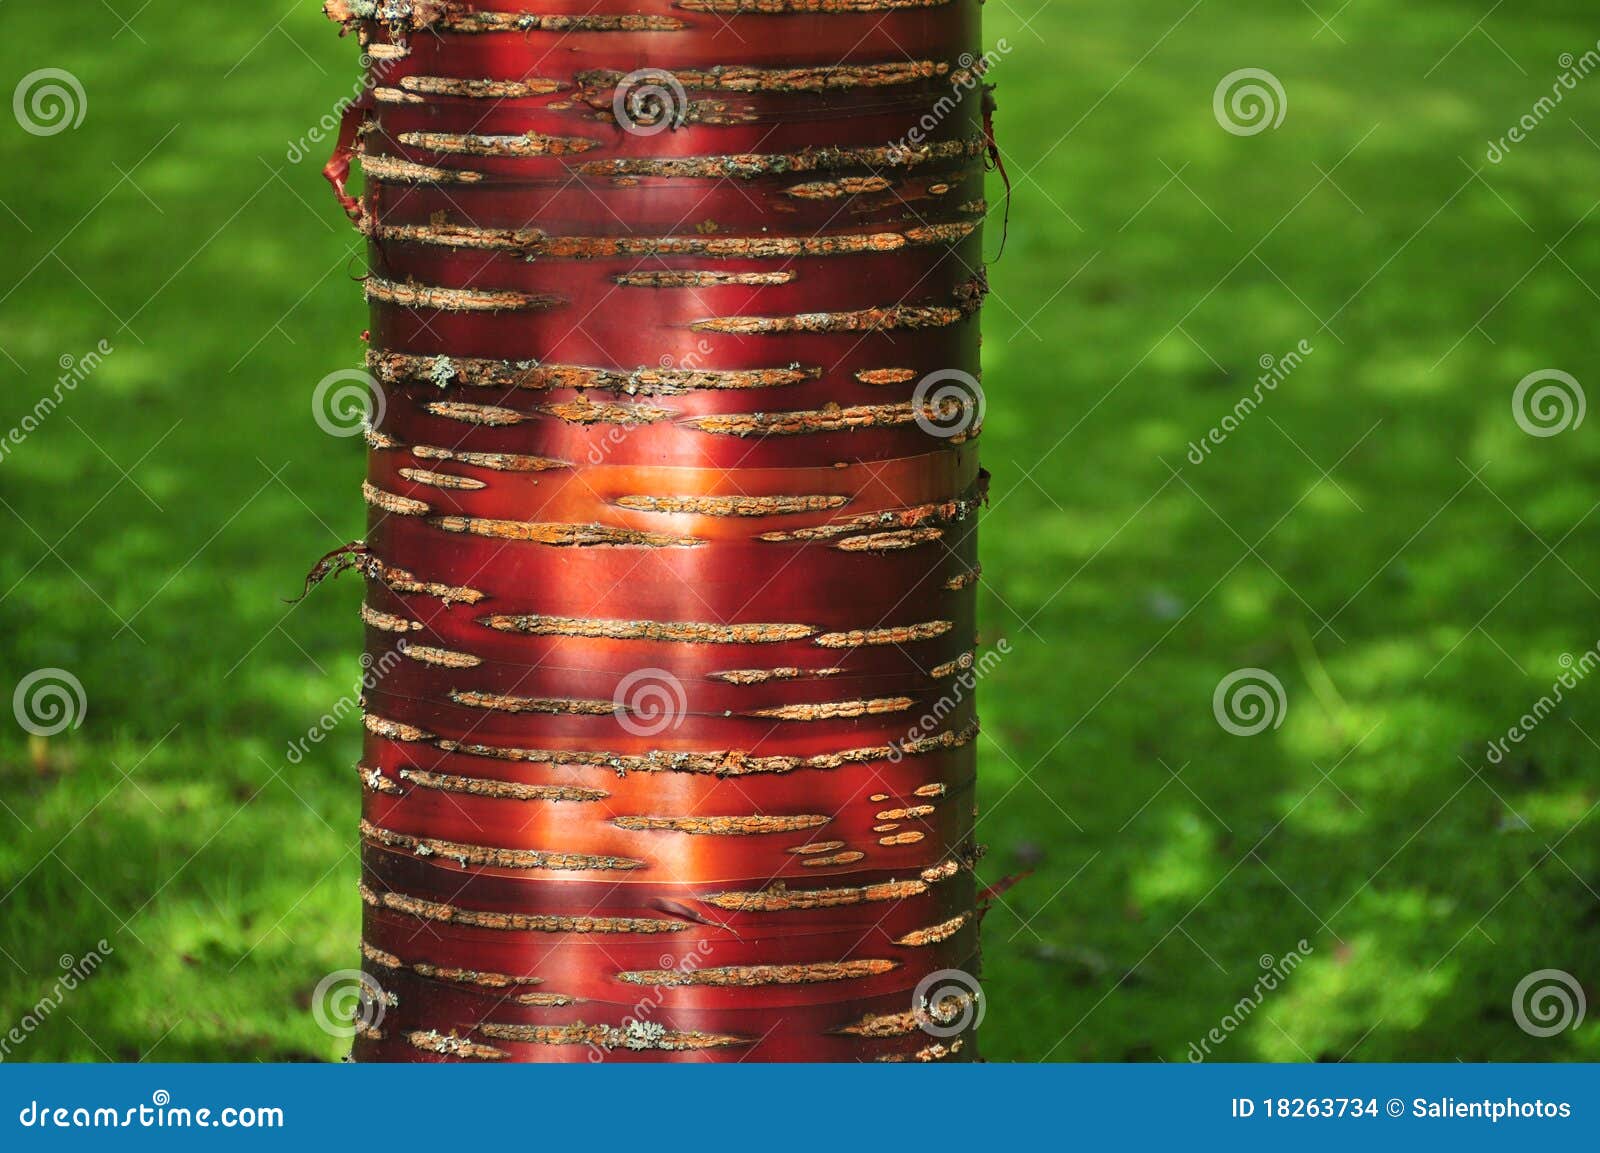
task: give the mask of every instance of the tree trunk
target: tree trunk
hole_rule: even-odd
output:
[[[364,967],[384,993],[355,1047],[361,1060],[923,1060],[973,1057],[978,933],[974,862],[976,509],[985,488],[976,453],[985,125],[977,0],[329,0],[328,13],[361,36],[370,75],[330,174],[342,194],[352,143],[365,171],[365,199],[346,203],[370,239],[370,459],[363,825]]]

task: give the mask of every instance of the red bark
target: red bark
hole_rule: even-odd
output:
[[[357,1042],[361,1060],[883,1060],[971,1058],[972,1035],[925,1031],[914,991],[938,970],[976,971],[979,929],[972,872],[976,714],[960,680],[975,643],[976,399],[946,392],[953,373],[978,375],[984,137],[977,0],[474,0],[329,0],[329,13],[359,31],[372,57],[373,90],[358,148],[367,181],[358,219],[370,238],[371,368],[383,401],[370,436],[367,646],[376,674],[365,701],[363,900],[366,968],[386,992],[383,1016]],[[658,96],[640,96],[628,73],[665,69]]]

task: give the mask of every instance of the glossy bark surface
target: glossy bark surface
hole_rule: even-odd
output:
[[[355,114],[366,189],[359,221],[370,237],[371,369],[384,401],[370,437],[367,650],[379,675],[366,698],[363,843],[364,965],[386,992],[383,1020],[356,1043],[361,1060],[879,1060],[970,1058],[972,1034],[925,1030],[915,990],[934,972],[977,969],[978,927],[972,874],[976,713],[963,679],[975,646],[975,511],[982,498],[974,405],[943,387],[955,372],[977,376],[984,143],[975,0],[618,0],[334,3],[371,54],[371,96]]]

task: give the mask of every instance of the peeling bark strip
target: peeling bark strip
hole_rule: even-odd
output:
[[[620,274],[613,278],[618,285],[626,287],[661,288],[744,286],[773,286],[792,282],[798,275],[795,271],[738,273],[707,271],[676,271],[666,270]]]
[[[605,790],[572,786],[528,784],[431,772],[418,769],[402,769],[399,773],[401,779],[425,788],[490,798],[523,801],[570,801],[585,802],[603,800],[609,795]]]
[[[518,292],[428,286],[415,284],[400,284],[369,276],[366,282],[366,296],[369,301],[399,305],[410,308],[426,308],[447,311],[488,311],[547,310],[566,304],[562,297]]]
[[[600,146],[600,141],[582,137],[559,137],[530,132],[519,136],[412,132],[399,135],[400,144],[447,155],[519,158],[566,156],[589,151]]]
[[[913,990],[941,970],[977,971],[976,712],[930,702],[975,662],[976,513],[983,499],[977,398],[918,386],[938,373],[979,379],[983,183],[994,145],[980,93],[977,0],[326,0],[370,58],[363,96],[346,112],[328,177],[367,244],[367,370],[389,404],[368,431],[367,538],[318,562],[318,575],[359,568],[370,586],[358,627],[385,676],[364,693],[360,787],[364,964],[391,988],[385,1021],[353,1039],[360,1061],[927,1061],[974,1058],[974,1035],[927,1037]]]
[[[803,770],[837,770],[847,766],[884,761],[897,754],[904,759],[969,746],[979,731],[975,722],[961,729],[883,744],[808,755],[778,755],[758,756],[744,750],[688,751],[655,750],[644,754],[623,754],[599,751],[539,749],[477,743],[442,738],[425,730],[367,713],[363,719],[366,729],[376,737],[404,743],[426,743],[446,752],[509,762],[606,769],[622,777],[629,773],[682,773],[723,777],[753,777],[788,774]],[[861,859],[861,853],[847,859]]]
[[[821,815],[777,816],[756,816],[737,817],[658,817],[626,816],[614,818],[611,823],[620,828],[631,831],[669,831],[695,835],[742,836],[797,832],[826,825],[831,818]]]
[[[670,514],[689,514],[716,517],[749,518],[835,510],[849,503],[851,497],[839,495],[739,497],[663,497],[640,495],[618,497],[617,506],[635,511]]]
[[[907,697],[898,697],[815,704],[795,704],[753,711],[743,715],[751,717],[803,721],[816,721],[879,715],[904,711],[914,705],[912,699]]]
[[[687,90],[751,92],[819,92],[901,85],[948,75],[952,69],[948,62],[923,60],[861,65],[844,64],[828,67],[766,69],[741,65],[721,66],[706,70],[676,69],[671,75]],[[578,73],[577,82],[599,89],[613,89],[626,78],[622,71],[597,70]]]
[[[678,0],[679,6],[687,10],[733,15],[756,14],[886,12],[907,9],[940,7],[950,4],[953,0]]]
[[[981,277],[959,288],[955,307],[898,305],[841,312],[810,313],[791,316],[756,316],[720,317],[695,322],[691,327],[695,330],[734,334],[829,333],[935,328],[956,324],[976,313],[988,288]]]
[[[596,1046],[603,1049],[623,1048],[632,1050],[691,1051],[752,1044],[754,1038],[694,1031],[680,1032],[667,1030],[658,1024],[637,1020],[624,1027],[579,1024],[552,1026],[486,1023],[477,1030],[484,1036],[498,1040],[540,1045]]]
[[[412,852],[421,857],[436,856],[455,861],[460,864],[509,869],[627,871],[645,867],[647,862],[639,859],[572,853],[509,849],[472,845],[433,838],[421,838],[383,829],[363,819],[360,833],[371,843]]]
[[[986,154],[987,142],[982,135],[958,141],[944,141],[917,146],[891,145],[868,147],[823,148],[807,152],[784,154],[745,154],[703,157],[620,158],[585,162],[578,167],[580,174],[598,176],[635,176],[750,179],[793,173],[840,170],[850,168],[886,169],[919,167],[925,164],[978,159]]]
[[[624,621],[524,615],[495,615],[479,619],[479,623],[498,631],[537,636],[562,636],[700,644],[750,644],[773,643],[811,638],[817,632],[812,626],[799,624],[741,624],[725,625],[695,622]]]
[[[541,544],[558,547],[637,546],[654,548],[696,547],[704,543],[696,538],[594,525],[510,521],[454,516],[431,517],[429,523],[445,532],[465,534],[501,540]]]
[[[376,893],[363,883],[359,888],[362,899],[367,905],[430,921],[505,931],[593,934],[652,934],[680,932],[691,928],[686,922],[655,918],[608,917],[508,913],[462,909],[445,903],[430,901],[390,891]]]
[[[454,387],[513,388],[536,390],[577,389],[605,389],[633,395],[676,395],[701,390],[770,388],[801,383],[821,377],[821,368],[794,365],[781,368],[729,371],[713,371],[642,368],[629,372],[581,366],[540,364],[530,361],[506,361],[372,351],[368,355],[367,365],[377,379],[386,384],[428,383],[440,388]],[[463,459],[461,453],[442,459]]]
[[[658,987],[706,986],[721,987],[809,984],[844,981],[892,972],[900,963],[885,959],[851,961],[772,965],[754,965],[708,968],[685,972],[680,970],[652,970],[621,972],[617,978],[631,984]]]
[[[529,259],[604,259],[622,257],[686,256],[725,259],[775,259],[893,253],[907,248],[957,244],[978,228],[975,223],[959,222],[922,225],[901,230],[794,237],[606,236],[551,236],[537,229],[489,229],[442,220],[425,224],[388,224],[364,219],[363,228],[375,239],[478,250],[506,251]],[[373,156],[363,165],[369,179],[384,179],[388,168]],[[446,179],[433,180],[420,173],[392,177],[410,183],[449,183]],[[443,176],[461,176],[457,171]]]

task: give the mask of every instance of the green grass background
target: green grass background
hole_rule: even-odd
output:
[[[1250,990],[1266,957],[1309,943],[1311,957],[1218,1047],[1217,1059],[1600,1059],[1600,1026],[1535,1039],[1512,1020],[1512,990],[1530,970],[1561,968],[1600,993],[1600,685],[1583,684],[1498,766],[1483,754],[1600,635],[1600,416],[1549,440],[1524,435],[1510,413],[1513,386],[1539,368],[1573,372],[1600,404],[1594,354],[1600,279],[1600,76],[1589,78],[1497,167],[1484,153],[1600,34],[1592,4],[1563,0],[1490,8],[1490,0],[1145,0],[1139,4],[990,0],[986,38],[1010,45],[997,67],[1000,137],[1016,192],[985,325],[992,506],[983,523],[985,639],[1013,649],[982,688],[985,876],[1032,870],[986,917],[984,1050],[991,1059],[1178,1060]],[[359,249],[310,160],[290,164],[287,149],[355,83],[354,51],[307,1],[259,6],[111,0],[68,21],[52,6],[0,5],[5,92],[36,67],[69,68],[90,96],[82,127],[47,139],[0,128],[0,431],[16,425],[58,376],[58,361],[108,339],[116,351],[0,469],[0,690],[43,665],[72,670],[90,702],[81,728],[42,742],[0,723],[0,1032],[52,990],[59,962],[109,940],[114,953],[8,1060],[333,1059],[340,1051],[307,1011],[317,980],[357,961],[355,722],[293,766],[284,751],[357,681],[359,587],[348,579],[288,607],[310,560],[362,531],[362,448],[318,431],[308,397],[325,373],[359,362]],[[1248,139],[1221,131],[1211,109],[1217,81],[1242,66],[1270,69],[1289,97],[1283,125]],[[1218,680],[1245,665],[1279,676],[1289,702],[1281,727],[1247,739],[1223,732],[1211,712]],[[1306,339],[1315,353],[1201,466],[1184,454],[1252,385],[1261,358]]]

